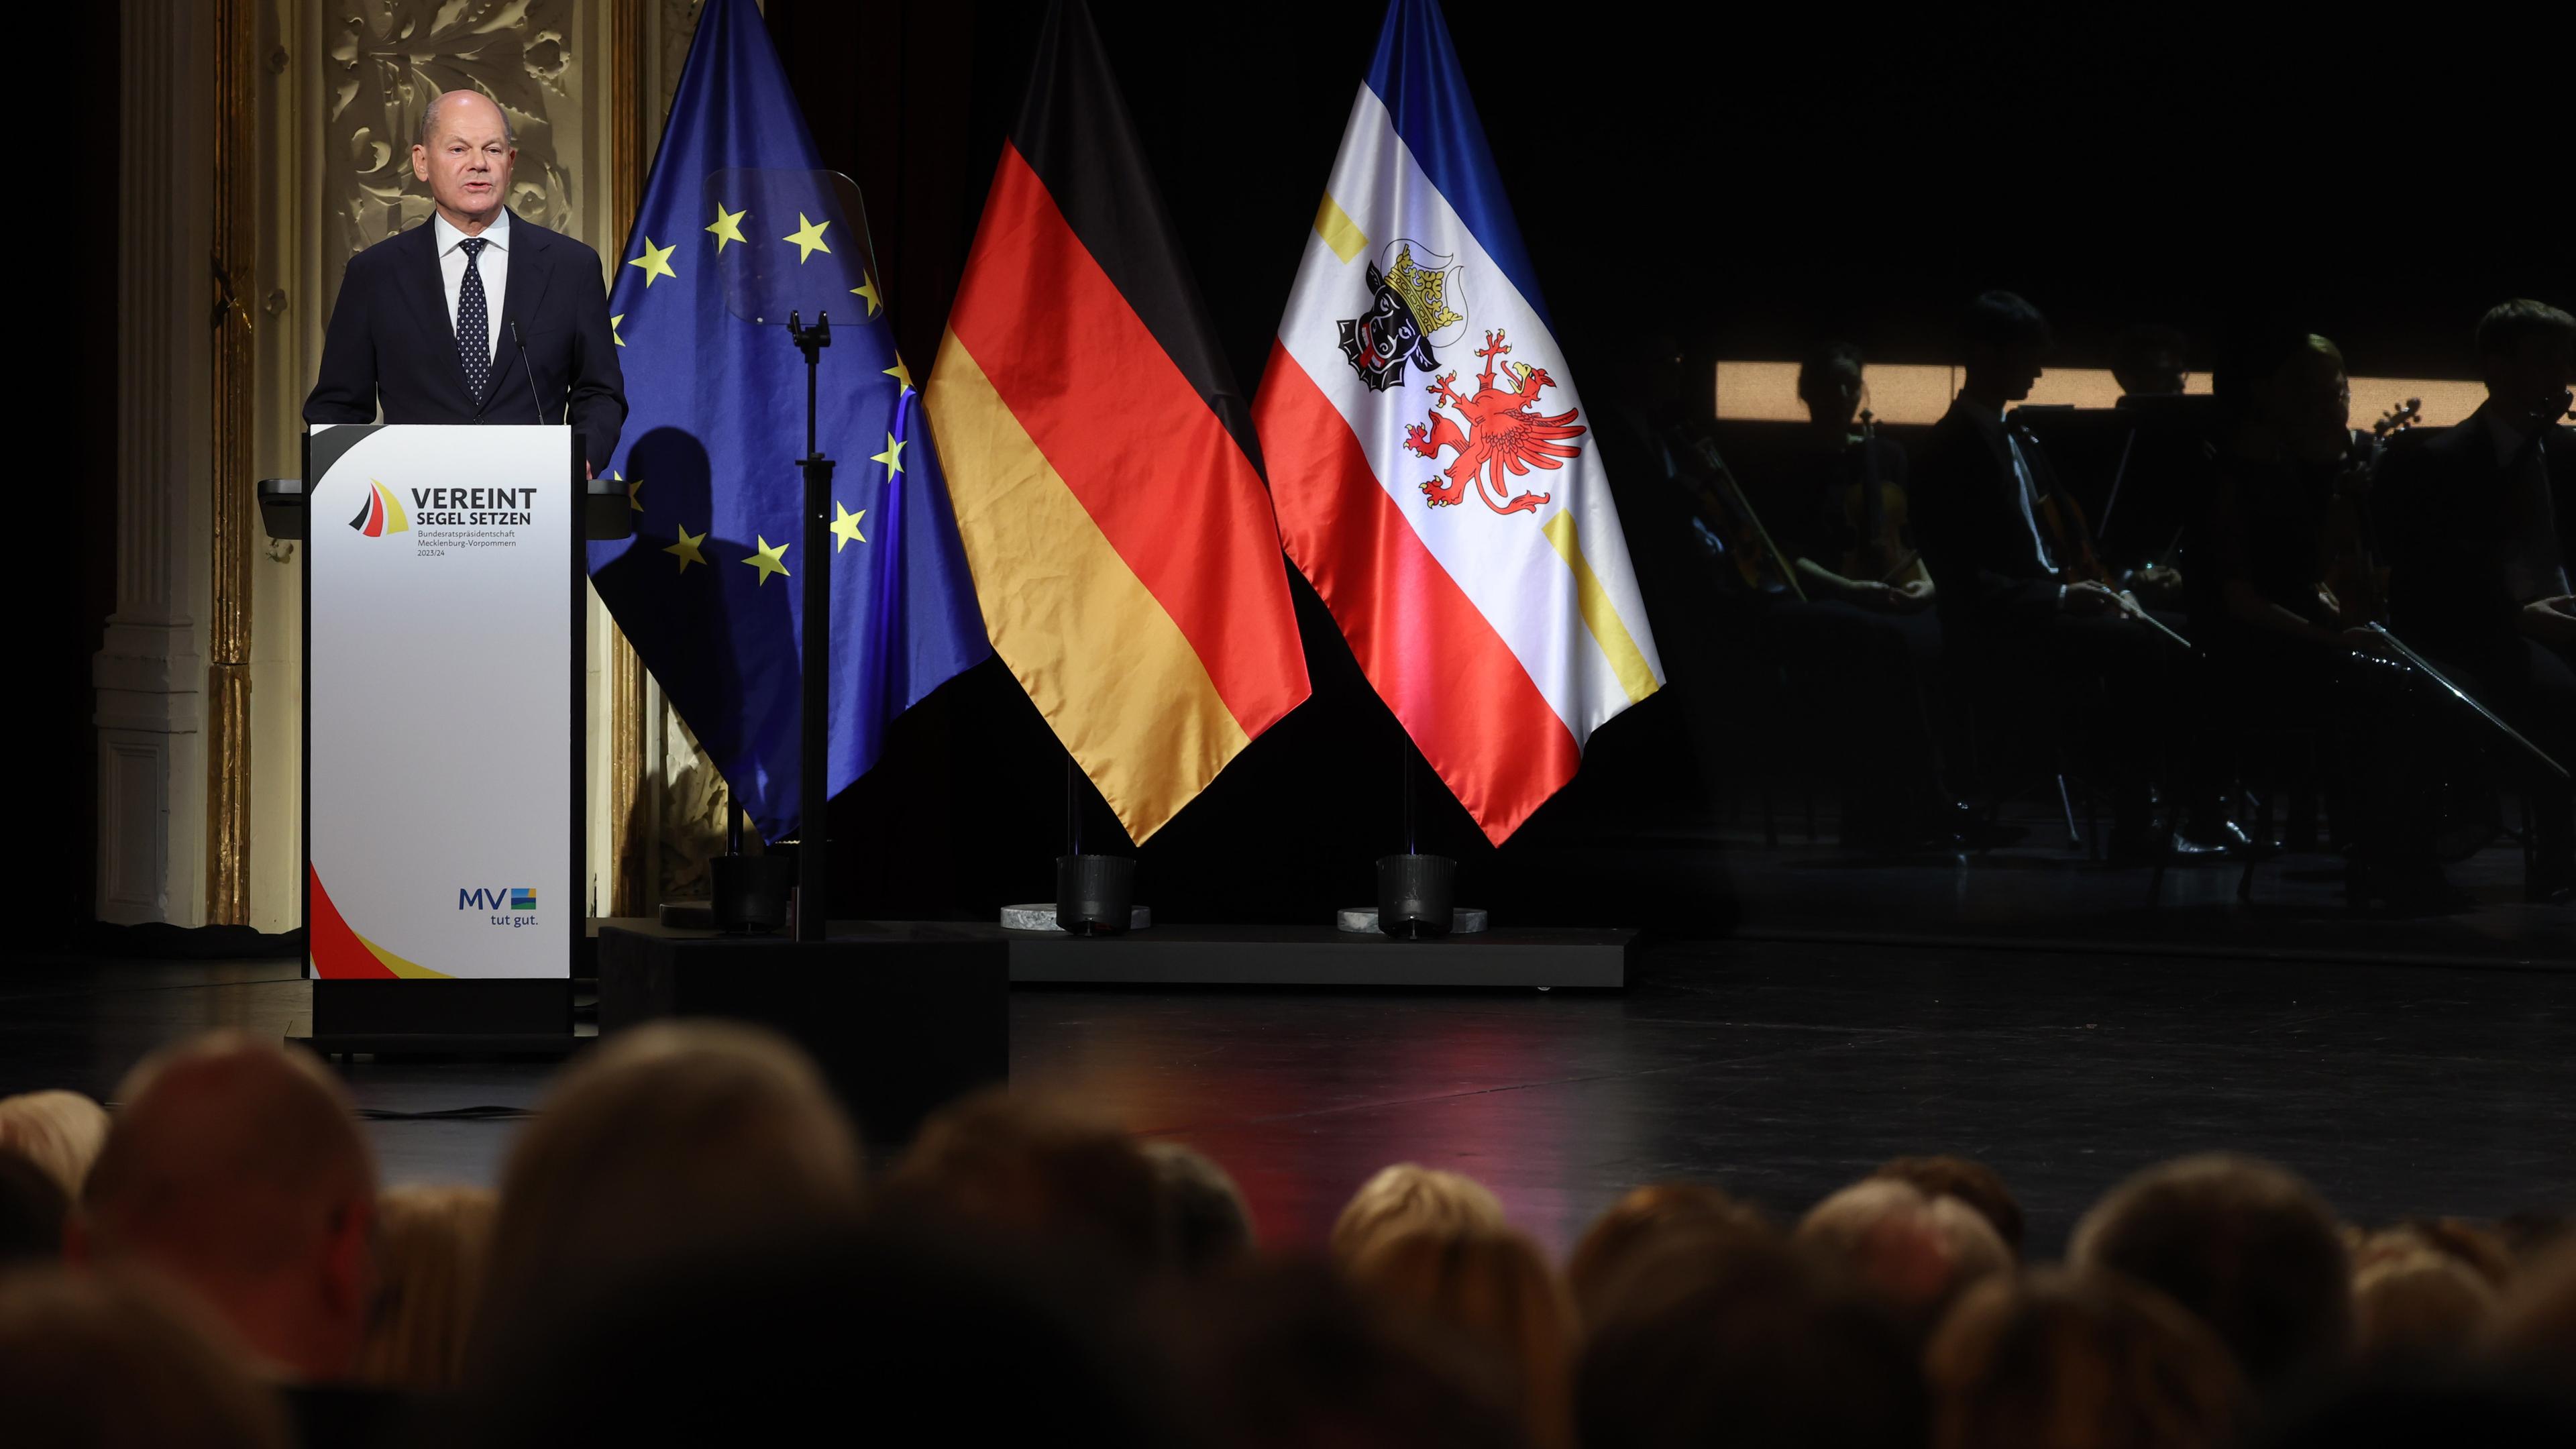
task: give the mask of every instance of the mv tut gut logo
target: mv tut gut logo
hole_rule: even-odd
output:
[[[510,527],[532,525],[537,488],[412,488],[410,512],[395,492],[377,480],[369,479],[369,492],[348,526],[369,538],[410,531],[414,511],[426,526]]]
[[[491,925],[521,928],[537,924],[538,897],[534,889],[525,887],[469,888],[459,887],[457,910],[486,912]]]

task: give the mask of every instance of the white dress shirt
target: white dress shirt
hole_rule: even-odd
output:
[[[505,207],[479,238],[489,243],[475,260],[486,298],[489,356],[496,358],[503,331],[510,235],[510,215]],[[453,336],[468,257],[459,244],[467,238],[441,214],[433,213],[433,227],[451,330]]]

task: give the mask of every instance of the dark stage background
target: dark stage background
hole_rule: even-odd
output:
[[[2055,315],[2070,365],[2102,365],[2116,331],[2138,320],[2183,326],[2204,369],[2231,315],[2294,316],[2342,341],[2357,375],[2468,376],[2468,332],[2479,311],[2508,294],[2569,298],[2572,247],[2540,197],[2567,194],[2562,118],[2545,117],[2550,83],[2468,40],[2410,33],[2399,56],[2374,36],[2247,32],[2166,13],[1965,17],[1947,10],[1890,22],[1841,8],[1449,5],[1449,23],[1576,375],[1597,405],[1624,359],[1678,338],[1701,378],[1714,358],[1791,358],[1822,334],[1852,338],[1879,361],[1943,361],[1942,319],[1975,290],[2011,286]],[[1206,9],[1102,2],[1094,13],[1242,388],[1254,389],[1382,12],[1377,4]],[[867,194],[903,351],[918,367],[933,354],[999,148],[1019,104],[1043,3],[845,6],[832,0],[771,0],[767,12],[821,147]],[[1311,593],[1296,582],[1315,696],[1237,760],[1205,796],[1141,851],[1140,893],[1173,919],[1316,919],[1327,906],[1372,898],[1370,859],[1398,846],[1402,737]],[[988,664],[917,710],[876,772],[835,805],[846,911],[895,915],[1047,897],[1062,835],[1062,754],[1007,674]],[[1671,819],[1699,790],[1669,691],[1597,732],[1579,781],[1497,852],[1425,771],[1423,848],[1461,857],[1463,899],[1504,903],[1521,919],[1713,922],[1729,917],[1722,874],[1689,901],[1595,864],[1592,846]],[[1095,802],[1090,828],[1116,832]]]
[[[2462,376],[2473,318],[2502,296],[2576,299],[2562,26],[2534,11],[2518,33],[2439,34],[2449,16],[2416,17],[2387,33],[2253,28],[2245,11],[2103,10],[1883,18],[1840,7],[1583,6],[1452,3],[1449,21],[1576,375],[1597,408],[1622,360],[1668,334],[1694,359],[1791,356],[1824,332],[1852,338],[1883,361],[1940,359],[1939,319],[1974,290],[2008,285],[2058,318],[2068,364],[2099,364],[2117,328],[2144,319],[2185,327],[2205,369],[2226,317],[2259,308],[2336,336],[2361,375]],[[1251,393],[1379,20],[1377,4],[1187,7],[1100,0],[1096,16],[1243,390]],[[770,0],[765,10],[825,156],[862,182],[905,358],[927,371],[1004,132],[1016,110],[1043,5],[1022,0]],[[1369,895],[1368,860],[1397,845],[1400,733],[1300,583],[1314,698],[1251,748],[1143,854],[1142,894],[1172,919],[1300,919]],[[1007,675],[989,665],[947,687],[899,727],[882,765],[834,808],[841,914],[928,916],[1045,896],[1062,835],[1063,756]],[[76,402],[53,469],[75,492],[45,518],[50,544],[18,606],[46,706],[34,796],[35,862],[20,877],[66,924],[88,919],[95,767],[87,669],[113,596],[113,252],[84,244],[68,254],[69,285],[50,293]],[[1425,846],[1462,857],[1467,899],[1505,905],[1520,919],[1640,919],[1614,873],[1584,868],[1591,843],[1668,814],[1693,784],[1668,693],[1601,730],[1578,783],[1497,853],[1437,786],[1425,786]],[[115,8],[84,7],[64,53],[83,58],[69,197],[85,237],[115,235]]]

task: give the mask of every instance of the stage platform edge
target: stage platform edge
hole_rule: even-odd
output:
[[[1329,925],[1228,927],[1166,925],[1121,936],[1082,938],[1047,933],[1007,931],[1013,984],[1201,985],[1385,988],[1624,988],[1628,950],[1638,933],[1627,929],[1514,928],[1427,941],[1405,941],[1338,930]]]
[[[900,940],[927,931],[947,940],[980,939],[1005,945],[1011,984],[1334,987],[1358,989],[1519,988],[1624,989],[1628,955],[1640,932],[1633,929],[1517,927],[1431,941],[1404,941],[1318,926],[1161,926],[1118,936],[1079,938],[1055,932],[1011,930],[984,923],[866,922],[833,922],[829,935],[833,941]],[[608,919],[591,923],[651,935],[719,939],[708,933],[671,931],[647,920]]]
[[[602,1036],[665,1018],[717,1018],[757,1023],[782,1033],[810,1054],[874,1147],[900,1147],[932,1110],[970,1091],[1008,1080],[1007,948],[998,930],[933,923],[836,922],[824,941],[804,944],[782,936],[745,937],[675,929],[641,918],[600,920],[595,931]]]

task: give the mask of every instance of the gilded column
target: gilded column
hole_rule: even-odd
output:
[[[254,0],[214,0],[214,103],[212,393],[211,543],[207,713],[206,919],[209,924],[248,925],[250,864],[252,575],[257,524],[253,494],[253,305],[256,271],[257,160],[252,49],[257,17]]]
[[[634,648],[611,619],[606,688],[609,716],[607,763],[613,871],[606,914],[628,917],[648,913],[647,864],[651,834],[645,822],[646,755],[644,748],[646,704],[645,673]],[[613,235],[600,250],[615,255],[639,209],[646,171],[643,0],[611,0],[610,107]]]

